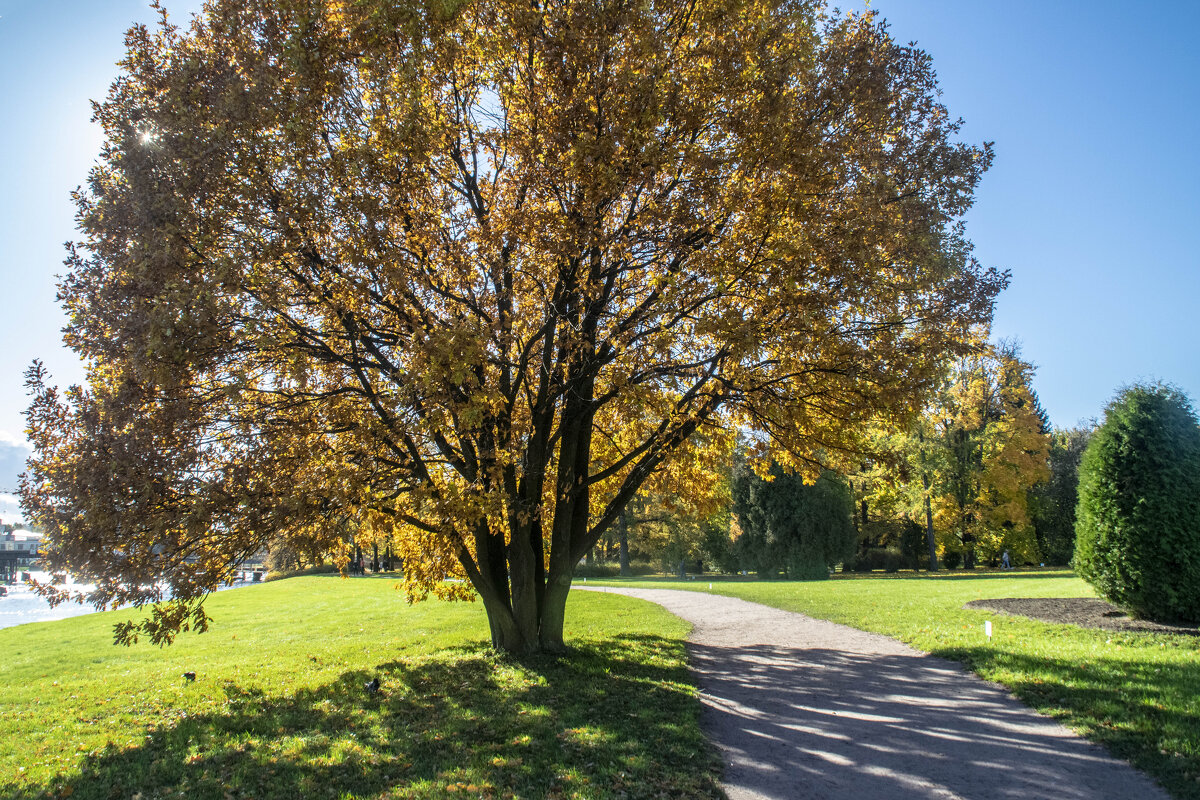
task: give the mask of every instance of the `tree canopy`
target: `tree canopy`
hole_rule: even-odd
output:
[[[1034,486],[1030,494],[1030,511],[1039,549],[1046,564],[1067,566],[1073,557],[1075,548],[1075,527],[1078,498],[1079,468],[1083,455],[1096,424],[1084,423],[1074,428],[1057,428],[1051,432],[1048,465],[1050,473],[1046,480]]]
[[[976,555],[994,559],[1005,549],[1011,550],[1014,561],[1038,561],[1039,554],[1028,510],[1029,491],[1039,482],[1048,478],[1049,431],[1045,415],[1031,385],[1034,367],[1022,359],[1015,345],[1003,343],[958,363],[953,380],[935,413],[942,440],[939,481],[945,494],[934,500],[934,516],[943,519],[952,546],[961,547],[965,566],[973,567]]]
[[[87,361],[87,386],[59,390],[34,366],[28,431],[36,451],[22,489],[26,509],[47,531],[51,563],[97,583],[91,602],[154,604],[151,618],[122,627],[118,638],[166,641],[181,628],[206,626],[203,599],[242,557],[280,538],[339,537],[345,519],[396,544],[409,593],[469,594],[467,579],[486,606],[495,645],[512,650],[559,649],[572,568],[635,494],[661,478],[685,488],[710,447],[723,450],[742,426],[767,433],[785,468],[813,470],[855,449],[854,433],[868,417],[912,414],[951,356],[969,352],[969,328],[985,323],[1006,276],[976,264],[959,225],[992,151],[956,141],[959,125],[940,103],[928,55],[895,43],[875,15],[841,16],[800,0],[564,3],[211,0],[189,27],[132,28],[121,76],[94,112],[107,140],[86,186],[76,197],[82,241],[72,249],[60,296],[71,317],[65,340]]]

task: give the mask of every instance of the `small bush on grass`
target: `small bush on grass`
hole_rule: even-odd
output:
[[[1188,398],[1176,389],[1162,385],[1136,385],[1123,391],[1107,408],[1104,423],[1093,436],[1081,462],[1074,567],[1101,595],[1141,617],[1166,621],[1200,621],[1200,428]]]
[[[332,564],[319,564],[300,569],[269,571],[263,580],[270,582],[289,578],[313,575],[335,574],[339,572],[338,568]]]
[[[853,571],[862,573],[880,570],[891,573],[897,572],[902,566],[904,561],[903,555],[899,549],[890,547],[886,548],[878,547],[872,547],[857,555],[853,563]]]
[[[607,578],[619,576],[620,572],[619,565],[604,562],[590,564],[580,563],[575,567],[573,574],[575,578]]]
[[[620,576],[620,567],[618,563],[609,561],[604,561],[591,564],[581,563],[577,565],[573,573],[574,578],[611,578]],[[656,565],[648,561],[642,560],[632,560],[630,564],[630,574],[636,576],[645,576],[655,574],[659,571]]]

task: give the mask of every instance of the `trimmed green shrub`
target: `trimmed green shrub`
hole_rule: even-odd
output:
[[[880,570],[890,573],[898,572],[904,565],[905,558],[900,549],[895,547],[869,547],[855,557],[852,566],[853,571],[865,573]]]
[[[1074,567],[1102,596],[1141,617],[1165,621],[1200,621],[1200,428],[1188,398],[1172,386],[1139,384],[1124,390],[1106,409],[1104,422],[1091,439],[1081,462]]]
[[[310,575],[331,574],[339,572],[338,568],[332,564],[319,564],[303,568],[291,569],[280,569],[268,571],[263,580],[267,582],[290,578]]]
[[[592,564],[581,562],[576,566],[573,572],[573,578],[611,578],[620,576],[620,567],[618,563],[611,561],[598,561]],[[630,570],[632,575],[641,576],[656,574],[659,570],[658,566],[645,559],[631,559]]]

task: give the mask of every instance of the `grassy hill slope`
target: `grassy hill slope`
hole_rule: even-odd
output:
[[[570,657],[513,660],[486,648],[487,622],[479,604],[422,603],[408,607],[390,579],[311,576],[221,592],[207,601],[215,625],[204,635],[185,635],[165,650],[144,643],[126,649],[111,645],[111,624],[130,615],[121,611],[0,630],[0,797],[277,798],[534,798],[717,797],[715,758],[698,730],[699,705],[686,666],[686,625],[656,606],[614,596],[574,592],[568,610]],[[382,688],[374,695],[363,686],[377,676]]]

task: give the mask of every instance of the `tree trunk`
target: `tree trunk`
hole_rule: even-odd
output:
[[[936,543],[934,533],[930,498],[926,495],[924,502],[927,526],[926,527],[926,537],[929,554],[929,571],[938,571],[939,567],[936,552]]]
[[[594,391],[594,377],[579,382],[562,412],[564,423],[559,437],[557,473],[554,480],[557,499],[552,520],[543,530],[541,515],[532,515],[530,523],[521,523],[519,514],[513,515],[514,524],[508,547],[495,547],[484,530],[475,532],[477,569],[466,550],[460,560],[485,601],[494,648],[516,653],[565,651],[563,632],[566,606],[575,567],[583,557],[594,562],[594,550],[603,533],[589,526],[591,442],[594,411],[588,402]],[[618,511],[623,574],[629,574],[625,510]],[[528,484],[529,493],[522,495],[531,509],[541,499],[541,477]],[[499,557],[494,569],[484,569],[488,554]],[[545,467],[549,459],[533,459]],[[549,560],[545,559],[548,538]]]
[[[565,650],[563,635],[566,602],[571,586],[571,571],[552,570],[550,579],[546,580],[544,572],[527,569],[528,564],[522,564],[511,573],[512,599],[511,605],[502,591],[489,590],[484,599],[491,629],[492,645],[496,649],[517,654],[536,652],[561,652]]]
[[[926,519],[926,537],[929,554],[929,571],[937,571],[939,567],[936,554],[936,545],[934,533],[931,506],[931,501],[929,493],[930,487],[930,481],[928,475],[922,473],[922,480],[925,491],[924,496],[924,507]]]
[[[538,638],[539,649],[548,652],[562,652],[566,650],[563,634],[566,601],[571,587],[571,575],[563,576],[547,585],[543,605],[541,611],[540,628]]]
[[[571,575],[561,576],[545,585],[538,606],[533,614],[514,614],[512,607],[507,604],[499,592],[489,589],[479,591],[488,617],[492,645],[495,649],[517,654],[525,654],[538,651],[547,652],[562,652],[566,650],[563,634],[566,601],[571,587]]]
[[[619,555],[620,575],[624,577],[628,577],[632,575],[629,558],[627,535],[627,513],[624,509],[619,517]]]
[[[477,587],[484,604],[489,623],[492,646],[496,649],[518,654],[530,652],[536,649],[536,633],[531,637],[529,631],[523,630],[512,610],[499,593],[489,587],[481,588]]]

